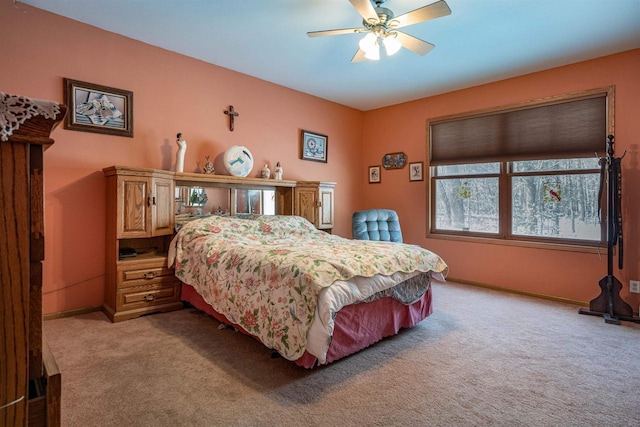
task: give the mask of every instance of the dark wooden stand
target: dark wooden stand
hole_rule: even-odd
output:
[[[634,316],[631,306],[624,301],[619,295],[622,285],[620,281],[612,275],[607,275],[598,282],[601,289],[601,294],[596,298],[590,301],[590,309],[580,309],[578,313],[583,314],[600,316],[604,317],[606,323],[615,324],[620,324],[620,320],[640,323],[640,317]]]
[[[0,426],[60,426],[60,406],[61,378],[54,359],[43,339],[42,328],[42,262],[44,258],[44,201],[43,154],[45,149],[53,143],[49,136],[54,127],[62,120],[67,109],[62,104],[55,118],[47,118],[42,115],[33,115],[10,134],[7,141],[0,141],[0,377]]]
[[[621,252],[622,237],[617,235],[621,234],[620,206],[621,192],[621,183],[618,176],[620,169],[620,158],[614,158],[613,136],[609,135],[607,143],[607,153],[606,158],[600,160],[606,162],[607,200],[607,209],[606,216],[608,251],[608,273],[599,282],[601,292],[599,296],[590,301],[589,309],[579,309],[580,314],[603,316],[607,324],[620,324],[620,320],[630,321],[640,323],[640,317],[634,317],[632,307],[621,298],[619,294],[623,284],[613,275],[613,255],[616,244],[620,243],[619,250]],[[622,268],[621,261],[618,268]]]

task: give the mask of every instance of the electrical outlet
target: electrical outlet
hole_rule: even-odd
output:
[[[630,280],[630,292],[633,293],[640,293],[640,281]]]

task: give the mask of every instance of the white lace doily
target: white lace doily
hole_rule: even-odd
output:
[[[19,126],[29,119],[35,116],[41,115],[47,118],[55,119],[60,112],[60,105],[56,102],[33,99],[21,96],[11,95],[0,92],[0,141],[7,141],[9,136],[15,131],[19,129]]]

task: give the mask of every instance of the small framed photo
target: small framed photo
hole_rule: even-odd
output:
[[[368,170],[369,182],[370,183],[380,183],[381,181],[381,166],[377,165],[379,166],[370,166]]]
[[[412,181],[423,181],[424,179],[423,170],[424,162],[416,162],[414,163],[410,163],[409,166],[409,180]]]
[[[106,134],[128,137],[133,137],[133,92],[100,85],[64,78],[64,102],[70,110],[65,119],[65,129]]]
[[[328,136],[304,130],[302,130],[301,153],[301,159],[327,163],[328,141]]]

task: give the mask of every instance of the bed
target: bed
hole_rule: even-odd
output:
[[[307,368],[329,363],[365,348],[385,337],[396,334],[400,329],[412,327],[432,313],[431,277],[444,279],[449,268],[439,256],[418,246],[398,243],[351,240],[319,231],[306,219],[296,216],[263,216],[229,217],[216,215],[184,224],[173,239],[169,249],[169,266],[175,268],[175,274],[183,283],[182,299],[218,319],[255,338],[283,357]]]

